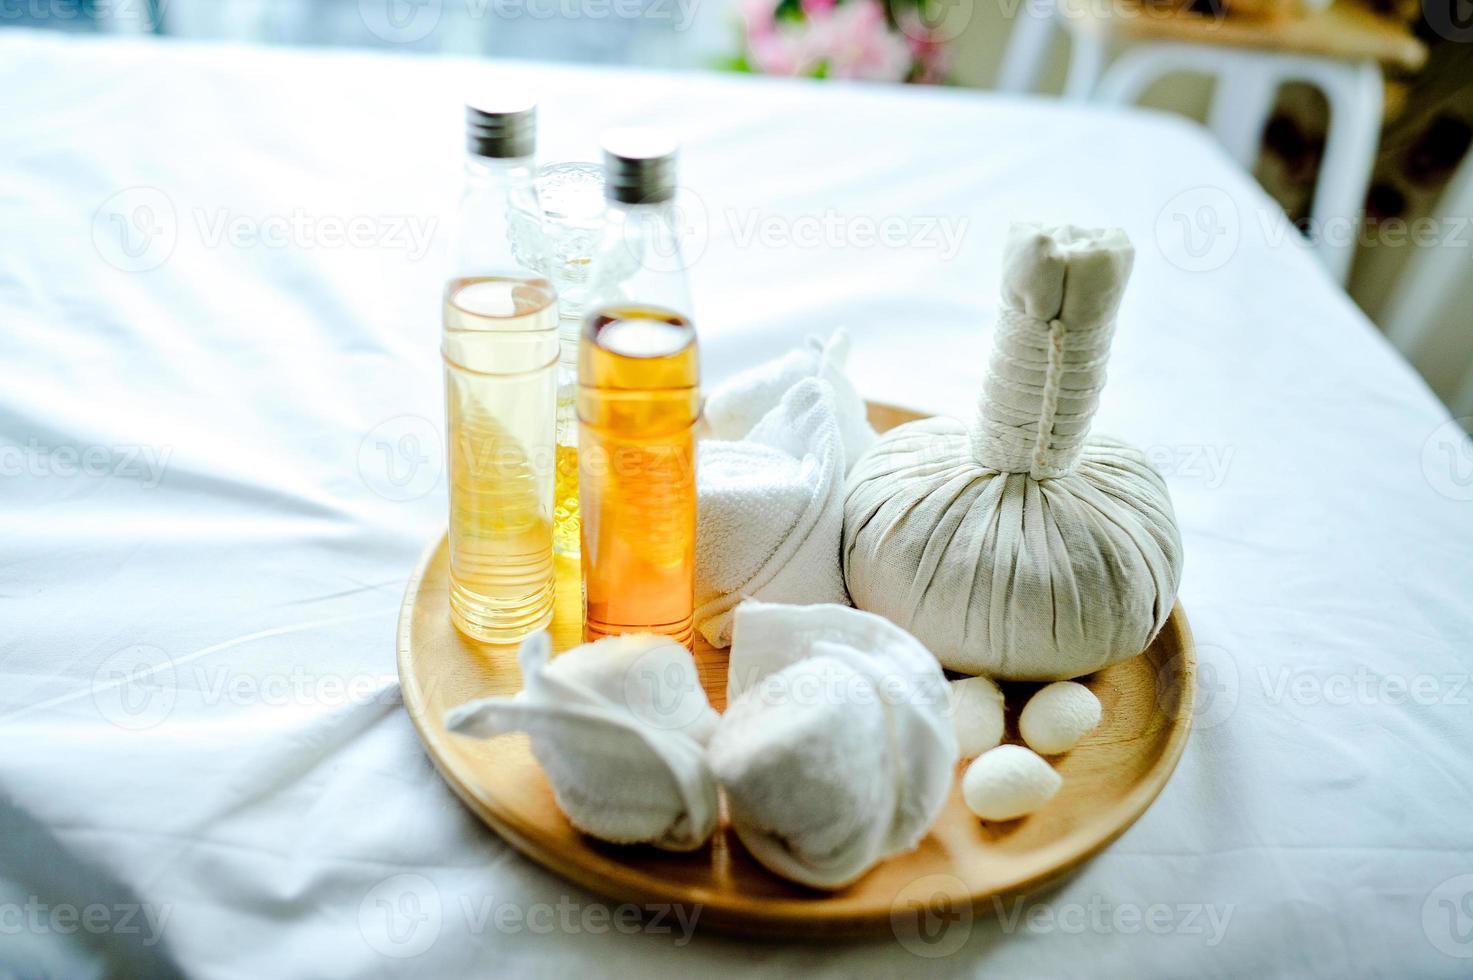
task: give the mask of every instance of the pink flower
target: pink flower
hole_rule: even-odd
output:
[[[774,26],[775,0],[740,0],[737,11],[743,22],[748,37],[770,34]]]
[[[923,20],[917,9],[909,8],[900,15],[899,24],[906,38],[917,69],[916,81],[925,84],[940,83],[944,80],[951,63],[951,48]]]
[[[882,8],[876,0],[848,0],[823,16],[813,18],[812,25],[817,40],[815,46],[821,54],[831,77],[888,81],[901,81],[909,74],[912,62],[911,52],[904,38],[892,33]]]
[[[940,81],[945,76],[948,52],[944,44],[933,35],[913,9],[902,14],[902,31],[892,29],[880,0],[800,0],[803,20],[775,21],[774,14],[778,0],[739,0],[739,8],[745,28],[748,64],[756,71],[778,75],[815,75],[821,70],[829,77],[900,82],[915,73],[923,81]]]
[[[806,39],[807,29],[802,25],[784,24],[768,32],[748,38],[748,55],[751,66],[762,73],[784,76],[797,76],[810,74],[817,68],[817,62],[813,57]]]

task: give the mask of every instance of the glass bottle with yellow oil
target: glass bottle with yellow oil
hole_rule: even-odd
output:
[[[556,368],[559,354],[558,313],[555,290],[541,271],[541,237],[534,221],[529,225],[517,215],[540,215],[534,182],[535,106],[513,100],[468,106],[466,184],[459,208],[453,271],[444,291],[442,347],[446,392],[449,501],[450,610],[455,625],[465,635],[484,642],[511,643],[548,624],[552,616],[554,585],[552,512],[555,457]]]
[[[610,133],[604,141],[606,210],[604,231],[594,266],[579,346],[578,383],[581,537],[586,639],[631,632],[657,632],[690,646],[693,634],[696,495],[694,428],[700,413],[699,364],[675,204],[675,146],[665,137],[645,130]]]

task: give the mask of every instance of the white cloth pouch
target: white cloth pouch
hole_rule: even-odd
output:
[[[524,688],[514,697],[493,697],[462,704],[446,714],[448,730],[482,739],[520,731],[530,735],[532,752],[549,780],[560,808],[579,831],[617,844],[646,843],[669,850],[688,851],[703,845],[713,833],[719,815],[717,786],[704,759],[704,748],[719,718],[704,694],[691,653],[670,638],[641,634],[611,637],[577,647],[549,660],[551,646],[546,632],[524,640],[519,656]]]
[[[853,882],[886,857],[913,849],[931,828],[949,793],[958,756],[945,679],[934,656],[909,634],[878,616],[837,605],[794,606],[747,602],[738,608],[729,667],[728,707],[707,750],[711,766],[726,795],[731,826],[750,853],[775,874],[814,888],[836,889]]]

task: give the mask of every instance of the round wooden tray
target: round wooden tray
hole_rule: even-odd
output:
[[[438,771],[472,811],[527,856],[569,879],[622,903],[700,906],[698,924],[746,934],[800,936],[902,934],[926,908],[954,917],[958,908],[986,915],[996,906],[991,900],[1032,891],[1069,871],[1115,839],[1151,804],[1174,770],[1189,732],[1195,685],[1195,654],[1186,619],[1179,604],[1161,634],[1143,654],[1082,679],[1099,697],[1104,709],[1102,725],[1069,753],[1053,761],[1064,777],[1063,790],[1030,817],[1004,823],[981,822],[964,807],[958,786],[920,848],[885,862],[855,884],[831,895],[790,884],[761,868],[723,824],[709,846],[688,854],[606,844],[577,833],[563,816],[523,734],[481,741],[449,734],[442,725],[445,712],[462,702],[487,695],[515,693],[521,685],[515,647],[478,644],[458,634],[449,620],[447,543],[443,537],[428,549],[408,585],[399,620],[398,663],[404,703]],[[560,559],[552,635],[557,651],[581,643],[581,594],[578,563]],[[695,655],[704,687],[718,710],[725,707],[727,653],[709,647],[698,635]],[[1016,742],[1016,712],[1037,685],[1004,684],[1009,709],[1008,740]],[[920,415],[888,406],[871,405],[870,420],[882,431]]]

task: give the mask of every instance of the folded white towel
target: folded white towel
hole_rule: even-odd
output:
[[[484,739],[519,730],[530,734],[532,750],[552,786],[558,804],[578,830],[612,843],[647,843],[681,852],[699,847],[711,836],[718,818],[718,790],[702,752],[719,719],[703,692],[691,653],[668,637],[640,634],[611,637],[567,651],[549,662],[551,647],[547,633],[537,633],[523,642],[519,655],[524,687],[514,698],[493,697],[463,704],[446,714],[445,724],[450,731]]]
[[[800,379],[739,443],[705,439],[699,446],[696,594],[695,623],[707,640],[718,648],[730,645],[732,609],[746,597],[789,603],[848,603],[840,561],[844,492],[844,449],[837,420],[833,390],[825,379]]]
[[[743,439],[781,400],[792,387],[805,378],[820,378],[828,382],[834,393],[835,412],[844,446],[846,471],[875,441],[876,433],[868,422],[866,404],[843,370],[849,352],[849,340],[845,331],[837,329],[826,343],[815,337],[808,338],[804,345],[778,358],[743,372],[708,393],[703,413],[712,434],[717,439],[732,441]]]
[[[793,606],[748,602],[738,608],[728,678],[729,705],[707,750],[711,767],[727,795],[731,825],[748,850],[771,872],[812,887],[834,889],[856,880],[885,857],[914,848],[933,824],[950,791],[959,750],[949,715],[947,683],[934,656],[905,631],[878,616],[837,605]]]

